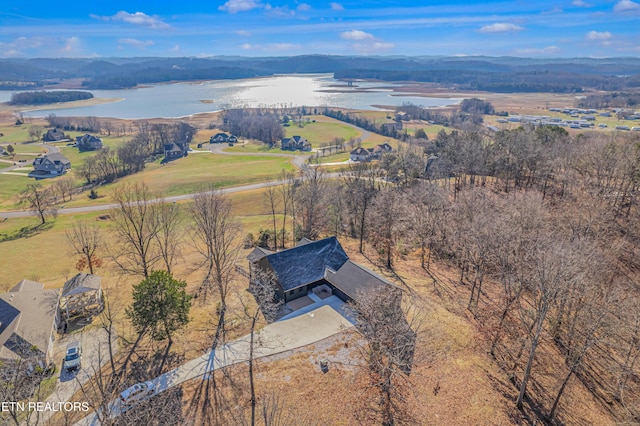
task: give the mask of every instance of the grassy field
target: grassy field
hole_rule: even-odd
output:
[[[346,140],[360,136],[361,132],[346,124],[337,120],[322,116],[310,116],[305,118],[303,127],[300,127],[296,124],[292,122],[290,126],[286,128],[286,137],[291,137],[295,135],[299,135],[305,138],[311,143],[314,148],[318,148],[321,143],[329,143],[335,138],[343,138]],[[312,121],[306,123],[307,118]]]

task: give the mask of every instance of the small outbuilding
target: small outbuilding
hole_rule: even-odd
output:
[[[101,277],[91,274],[79,273],[64,284],[60,301],[60,309],[67,321],[72,317],[81,316],[86,316],[102,310],[103,304],[101,282]]]

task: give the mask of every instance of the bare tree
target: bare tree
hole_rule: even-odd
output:
[[[257,306],[252,310],[246,303],[244,306],[244,314],[250,324],[250,338],[249,357],[248,361],[249,367],[250,396],[251,408],[251,425],[254,426],[256,421],[257,394],[255,384],[254,369],[256,340],[256,328],[261,312],[267,322],[272,322],[276,317],[280,303],[275,294],[275,278],[272,274],[257,270],[250,284],[249,292],[254,296]]]
[[[547,317],[555,303],[558,294],[568,288],[572,283],[580,279],[584,270],[577,244],[572,244],[560,239],[550,238],[535,247],[527,258],[530,268],[526,284],[530,299],[530,303],[527,302],[527,298],[520,298],[519,313],[526,330],[529,343],[529,352],[520,384],[516,406],[521,409],[524,401],[533,363],[544,328]]]
[[[112,258],[122,271],[126,273],[148,277],[151,271],[162,257],[156,243],[158,235],[161,231],[161,225],[158,216],[158,210],[145,184],[133,184],[135,185],[126,184],[115,188],[113,195],[117,205],[112,211],[113,225],[112,227],[119,241],[118,249],[114,248]]]
[[[63,202],[70,201],[72,200],[73,191],[75,187],[75,179],[70,176],[63,176],[65,177],[58,178],[52,186],[55,193],[61,197]]]
[[[282,221],[281,242],[281,248],[285,249],[286,227],[287,215],[293,211],[294,205],[294,198],[297,182],[293,174],[283,171],[280,178],[280,184],[278,188],[281,197],[282,207],[282,213],[283,217]],[[291,238],[295,239],[295,235],[293,233]]]
[[[366,424],[380,424],[387,426],[414,422],[408,402],[408,395],[411,387],[409,376],[414,362],[415,346],[419,324],[418,311],[411,309],[403,309],[401,305],[402,292],[397,288],[388,286],[358,294],[353,306],[358,328],[367,342],[361,349],[360,357],[364,378],[361,394],[362,403],[357,415],[359,421]]]
[[[55,218],[57,215],[57,208],[55,204],[55,197],[52,190],[44,187],[38,183],[27,184],[26,189],[20,193],[19,204],[38,215],[41,221],[41,225],[44,225],[47,217],[51,217]]]
[[[97,256],[96,252],[102,247],[103,243],[100,228],[95,224],[91,224],[82,222],[74,222],[71,226],[65,230],[66,237],[76,254],[84,256],[84,263],[88,267],[91,274],[94,274],[94,267],[99,266],[95,263],[100,263],[100,260]]]
[[[154,207],[157,211],[157,216],[159,223],[159,230],[155,237],[159,251],[167,272],[171,273],[177,257],[180,256],[180,250],[182,242],[181,231],[181,227],[182,223],[180,209],[178,205],[174,203],[170,203],[163,200],[157,203]]]
[[[195,246],[204,259],[206,270],[205,276],[199,289],[199,293],[205,297],[216,288],[220,299],[220,320],[224,325],[224,315],[229,284],[235,267],[239,247],[238,238],[240,231],[239,223],[234,219],[231,203],[225,195],[213,188],[209,188],[209,190],[196,195],[191,209],[191,216],[193,221],[192,236]]]
[[[29,126],[28,132],[29,136],[33,141],[37,141],[41,138],[44,131],[44,129],[42,126],[33,124],[35,125],[33,125]]]
[[[305,166],[302,170],[302,181],[296,191],[296,217],[300,219],[302,227],[302,236],[311,239],[316,239],[324,225],[326,202],[326,183],[324,179],[324,174],[321,167],[315,167]]]
[[[371,224],[369,234],[369,238],[372,243],[385,262],[385,266],[389,269],[393,269],[393,260],[396,254],[396,246],[406,224],[406,220],[405,210],[400,207],[400,195],[393,189],[379,191],[374,200],[368,214],[368,219]]]
[[[376,192],[376,171],[370,163],[359,163],[354,165],[350,165],[350,169],[349,173],[345,175],[345,190],[350,212],[353,217],[355,232],[359,239],[359,252],[363,254],[364,242],[368,225],[367,217],[369,209]]]
[[[263,197],[264,204],[268,207],[272,216],[273,230],[273,243],[274,251],[278,246],[278,236],[276,221],[277,208],[278,204],[277,191],[278,191],[276,182],[269,182],[266,184],[265,191]]]

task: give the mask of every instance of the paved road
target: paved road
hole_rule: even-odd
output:
[[[0,174],[10,172],[15,169],[23,167],[31,164],[23,163],[17,163],[16,165],[12,165],[8,167],[0,169]],[[55,153],[60,152],[59,148],[53,145],[43,144],[42,146],[47,150],[47,154]],[[30,155],[37,156],[38,154],[24,153],[20,155]],[[3,163],[7,162],[14,163],[13,161],[6,161],[2,160]]]
[[[318,342],[353,327],[351,323],[331,306],[326,305],[312,311],[290,319],[280,321],[267,325],[256,333],[256,347],[254,347],[254,357],[258,358],[273,355],[295,349]],[[207,374],[212,371],[232,365],[248,361],[250,335],[248,335],[214,350],[210,351],[195,359],[189,361],[177,368],[151,380],[157,389],[157,393],[161,392],[190,380],[198,378],[205,379]],[[94,413],[76,423],[76,426],[98,425],[99,423]],[[122,407],[117,399],[109,404],[110,409],[115,418],[122,413]]]
[[[80,207],[64,208],[58,210],[58,215],[63,214],[74,214],[103,211],[108,211],[119,206],[116,204],[99,204],[101,205],[96,205]],[[219,189],[221,193],[233,193],[258,189],[260,189],[278,182],[279,181],[266,182]],[[7,211],[3,212],[0,212],[0,221],[4,218],[10,219],[15,218],[33,216],[37,215],[37,213],[30,211]],[[193,194],[188,194],[155,199],[151,201],[158,201],[163,200],[169,202],[174,202],[193,199],[197,195],[201,193],[191,193]],[[328,178],[336,178],[342,175],[339,173],[329,173],[325,175]]]

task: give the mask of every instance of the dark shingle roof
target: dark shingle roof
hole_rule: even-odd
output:
[[[101,279],[99,276],[90,274],[83,273],[79,273],[71,279],[67,281],[64,285],[62,293],[62,297],[65,297],[73,295],[87,292],[100,290],[101,286]]]
[[[338,241],[334,236],[302,245],[265,256],[282,288],[286,291],[323,279],[326,266],[336,271],[348,260],[348,256]]]
[[[365,291],[371,291],[388,286],[396,287],[384,278],[365,268],[351,261],[347,261],[337,270],[332,268],[325,271],[324,278],[330,283],[343,292],[353,300],[357,300],[358,293]]]
[[[48,154],[43,158],[46,158],[53,162],[59,161],[60,163],[65,164],[70,164],[70,160],[60,153],[50,153],[52,154]]]

